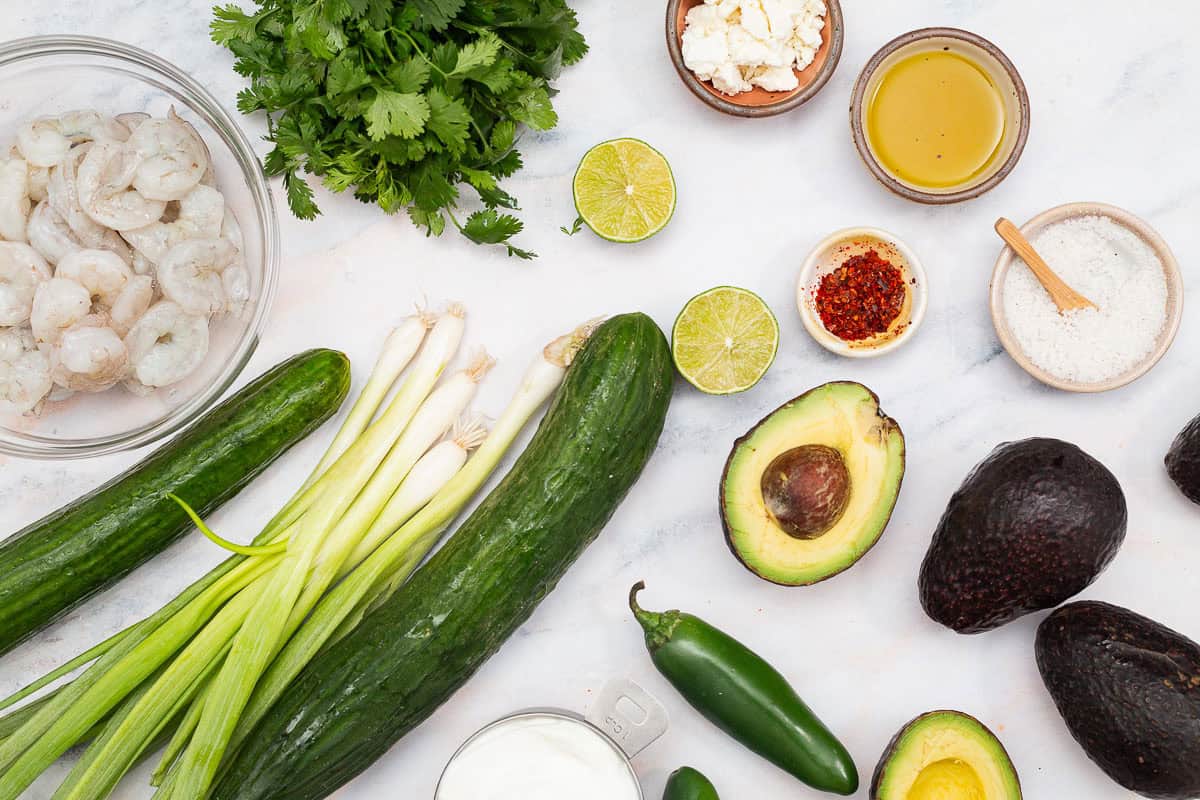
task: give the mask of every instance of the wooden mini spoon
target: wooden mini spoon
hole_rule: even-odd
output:
[[[1087,308],[1098,308],[1094,303],[1067,285],[1051,268],[1037,252],[1017,227],[1009,219],[1001,217],[995,224],[995,230],[1001,237],[1029,267],[1056,305],[1060,313]]]

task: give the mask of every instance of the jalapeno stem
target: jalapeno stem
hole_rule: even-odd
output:
[[[631,588],[629,596],[629,605],[636,619],[644,630],[647,645],[652,653],[669,642],[681,618],[681,613],[676,610],[661,612],[651,612],[644,609],[637,603],[637,594],[645,588],[645,581],[639,581]]]

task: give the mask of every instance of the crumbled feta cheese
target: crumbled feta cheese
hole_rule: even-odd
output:
[[[751,83],[768,91],[777,92],[791,91],[797,88],[800,81],[791,67],[763,67],[750,78]]]
[[[812,63],[821,45],[826,7],[822,0],[706,0],[688,11],[682,45],[684,64],[701,80],[710,81],[716,90],[731,95],[751,90],[755,85],[770,91],[791,91],[800,84],[793,70],[801,70]]]

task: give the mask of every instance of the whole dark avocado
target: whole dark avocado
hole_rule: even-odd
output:
[[[1035,438],[1000,445],[972,471],[951,498],[935,532],[920,571],[919,592],[923,608],[932,619],[960,633],[978,633],[993,629],[1031,612],[1055,607],[1089,586],[1111,561],[1125,538],[1127,516],[1126,500],[1117,480],[1102,464],[1072,444],[1051,438]]]
[[[1179,800],[1200,797],[1200,645],[1167,627],[1126,609],[1105,603],[1088,601],[1071,603],[1056,610],[1039,625],[1035,648],[1037,664],[1044,682],[1066,724],[1087,755],[1115,782],[1146,797]]]
[[[1174,440],[1165,458],[1166,467],[1169,475],[1185,496],[1194,503],[1200,504],[1200,415],[1189,422]]]

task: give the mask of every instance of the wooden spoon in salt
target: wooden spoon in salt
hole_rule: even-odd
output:
[[[1057,275],[1037,252],[1021,232],[1009,219],[1001,217],[995,224],[995,230],[1028,266],[1056,305],[1060,313],[1087,308],[1097,309],[1096,305],[1070,287]]]

